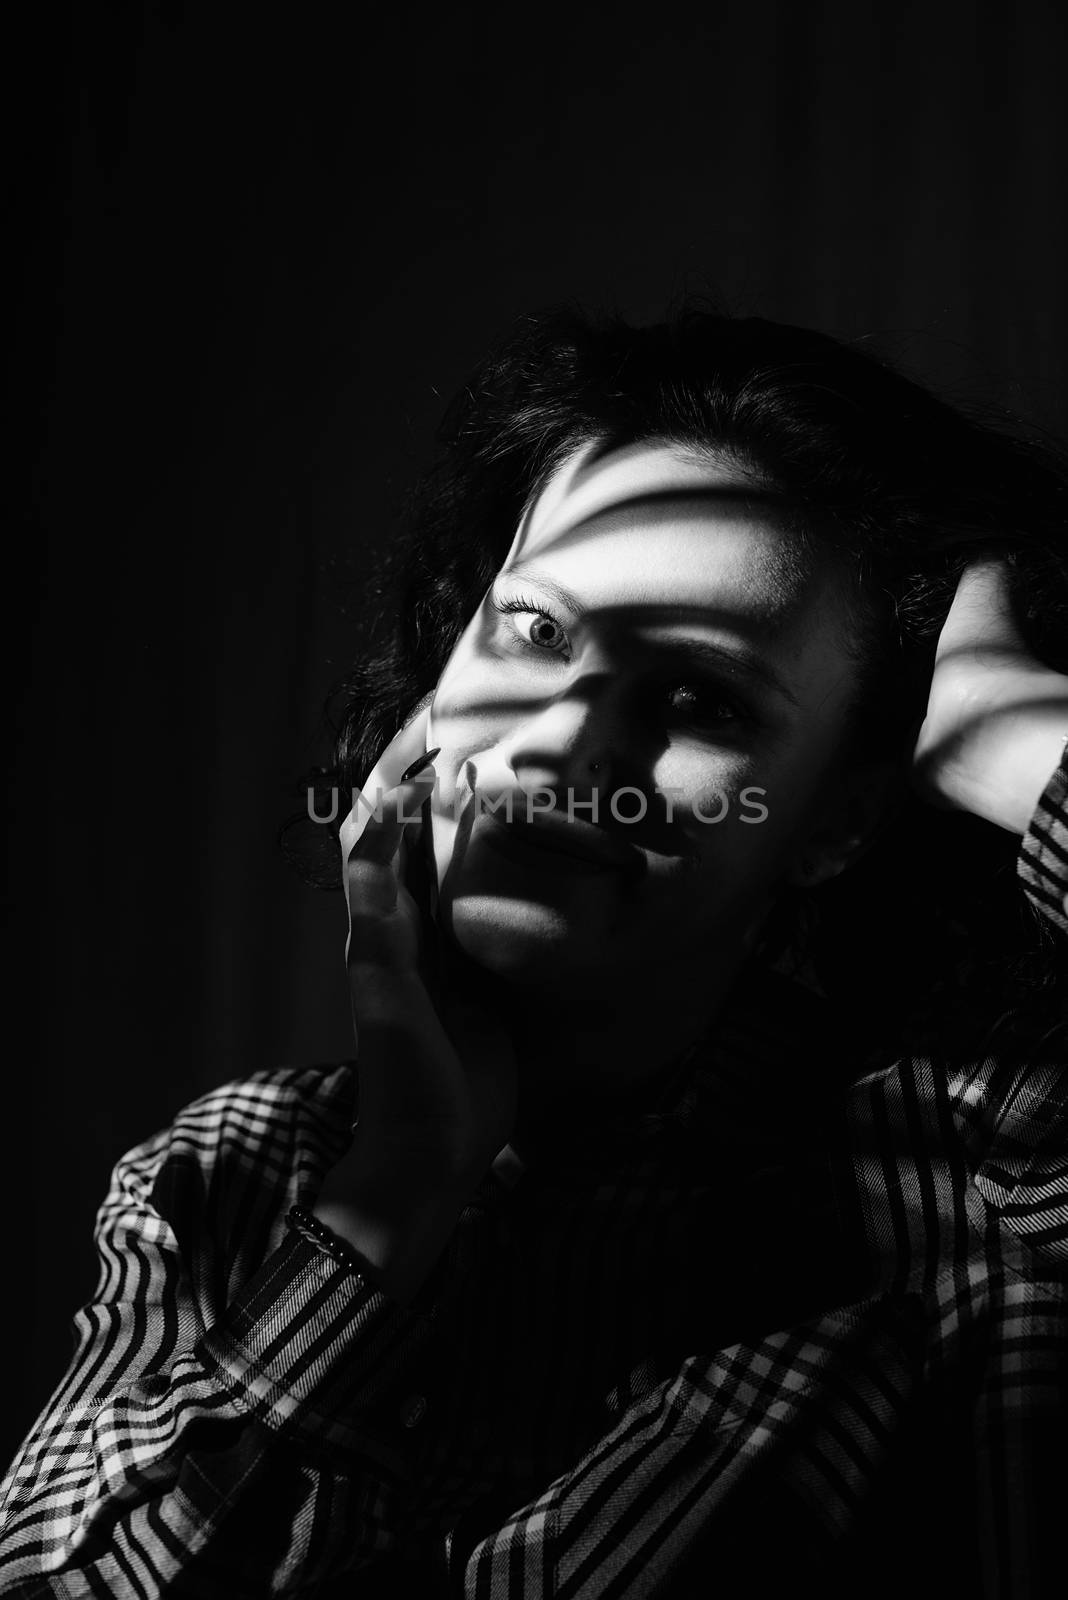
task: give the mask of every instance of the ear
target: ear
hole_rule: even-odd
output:
[[[878,760],[840,771],[826,786],[810,814],[809,825],[792,856],[786,874],[786,882],[793,888],[813,888],[841,874],[871,847],[901,788],[902,778],[897,764],[891,760]]]

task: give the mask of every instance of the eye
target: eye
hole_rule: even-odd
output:
[[[686,725],[702,727],[729,722],[746,722],[751,720],[748,710],[733,694],[718,685],[688,682],[669,685],[665,692],[665,700],[674,719]]]
[[[554,614],[526,597],[518,596],[507,601],[493,597],[493,606],[499,614],[516,618],[512,624],[518,644],[531,650],[565,656],[569,654],[569,641],[563,625]]]
[[[544,613],[534,614],[531,622],[518,624],[527,640],[540,648],[558,650],[566,646],[566,635],[560,625]]]

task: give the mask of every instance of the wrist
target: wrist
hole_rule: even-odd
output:
[[[356,1252],[370,1269],[369,1276],[382,1291],[402,1304],[409,1305],[429,1278],[482,1174],[463,1182],[432,1181],[412,1158],[384,1162],[378,1147],[374,1166],[358,1160],[362,1152],[351,1153],[329,1174],[311,1211],[313,1216]]]
[[[327,1174],[320,1188],[320,1199],[330,1199],[384,1215],[416,1215],[451,1202],[455,1196],[464,1202],[485,1175],[498,1147],[488,1156],[457,1156],[442,1151],[440,1137],[428,1139],[395,1135],[386,1138],[366,1130],[357,1122],[349,1148]]]
[[[361,1271],[366,1265],[368,1281],[398,1303],[408,1308],[425,1288],[453,1233],[462,1207],[437,1212],[406,1223],[394,1218],[385,1221],[369,1216],[355,1208],[327,1201],[312,1208],[312,1216],[331,1232],[343,1246],[356,1253]]]

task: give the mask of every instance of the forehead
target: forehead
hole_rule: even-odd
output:
[[[704,458],[666,441],[648,441],[607,452],[597,443],[584,445],[557,468],[523,515],[502,571],[545,576],[588,604],[609,607],[646,604],[695,608],[714,606],[768,625],[785,619],[801,602],[809,572],[798,543],[761,496],[760,482],[726,456]]]

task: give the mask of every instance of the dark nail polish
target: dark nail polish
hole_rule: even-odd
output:
[[[405,769],[397,783],[405,783],[417,775],[436,758],[442,747],[436,747],[420,757]]]

